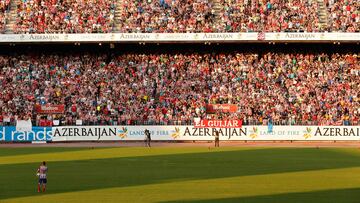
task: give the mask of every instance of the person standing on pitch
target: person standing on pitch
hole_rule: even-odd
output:
[[[38,192],[40,192],[42,188],[42,193],[43,192],[47,191],[46,190],[47,179],[47,175],[48,167],[47,168],[46,163],[44,160],[41,165],[39,167],[37,171],[37,175],[39,179],[38,182]]]
[[[145,146],[150,147],[151,147],[151,135],[149,130],[147,129],[146,128],[144,134],[145,132]]]
[[[215,136],[215,147],[219,147],[219,133],[216,129],[214,132]]]

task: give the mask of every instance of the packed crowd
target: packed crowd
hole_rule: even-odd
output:
[[[115,4],[115,0],[21,0],[17,6],[17,20],[14,29],[15,33],[107,33],[112,31],[114,26]]]
[[[329,25],[330,31],[355,32],[360,32],[360,1],[356,0],[340,0],[336,1],[332,0],[325,0],[326,3],[328,8],[329,18]]]
[[[219,31],[224,32],[262,32],[260,31],[269,32],[278,32],[282,31],[295,32],[299,31],[314,32],[321,31],[320,28],[317,13],[316,11],[318,10],[316,1],[300,0],[287,1],[273,0],[260,0],[259,2],[246,0],[222,0],[223,9],[220,14],[222,25]]]
[[[219,0],[220,10],[217,14],[214,7],[214,1],[188,0],[140,0],[138,1],[127,1],[123,4],[122,13],[120,20],[120,32],[164,32],[168,33],[177,32],[280,32],[319,32],[330,31],[353,32],[359,32],[360,26],[360,5],[359,1],[353,0],[325,0],[326,11],[329,17],[328,21],[320,22],[319,17],[320,8],[317,1],[313,0],[294,0],[290,1],[272,0],[262,0],[258,1],[242,0]]]
[[[9,13],[10,5],[10,0],[0,0],[0,32],[4,32],[6,21],[7,21],[9,16],[8,17]]]
[[[335,32],[360,32],[360,2],[356,0],[324,0],[328,19],[324,22],[319,21],[319,3],[314,0],[293,0],[289,1],[275,0],[261,0],[257,1],[243,0],[137,0],[125,0],[116,5],[117,0],[23,0],[18,2],[14,27],[14,33],[107,33],[111,32],[162,33],[211,32],[322,32],[326,31]],[[11,0],[0,0],[0,30],[4,29]],[[118,5],[120,14],[115,20],[115,11]]]
[[[171,33],[200,32],[213,32],[213,25],[215,18],[214,11],[212,8],[212,4],[207,0],[139,0],[135,1],[129,0],[124,1],[121,16],[119,20],[120,28],[120,32],[154,33]]]
[[[65,104],[65,114],[45,116],[46,120],[61,120],[61,124],[73,124],[78,120],[82,120],[83,124],[135,124],[139,122],[153,124],[191,123],[195,118],[230,119],[243,119],[245,124],[261,124],[271,118],[275,124],[307,124],[326,125],[359,124],[360,108],[360,53],[338,54],[287,54],[270,52],[262,55],[234,52],[233,53],[203,54],[196,53],[160,54],[126,54],[116,55],[83,53],[58,55],[54,54],[7,56],[0,56],[0,82],[2,89],[0,93],[0,122],[31,117],[35,120],[44,119],[43,115],[37,114],[34,109],[34,104]],[[236,113],[220,113],[210,114],[206,112],[205,104],[235,104],[239,107]]]

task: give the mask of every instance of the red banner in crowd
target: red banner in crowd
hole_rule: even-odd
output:
[[[241,128],[242,126],[242,120],[200,120],[199,122],[195,122],[195,128]]]
[[[49,104],[51,105],[35,105],[35,110],[37,113],[44,114],[56,114],[60,113],[58,114],[64,113],[65,109],[65,105],[53,105]]]
[[[236,112],[238,108],[237,105],[231,104],[207,104],[206,107],[206,112],[209,113],[224,112],[228,112],[232,113]]]

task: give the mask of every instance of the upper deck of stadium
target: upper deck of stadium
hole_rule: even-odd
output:
[[[286,32],[360,32],[360,2],[356,0],[288,0],[284,1],[276,0],[146,0],[131,1],[127,0],[91,0],[87,1],[71,0],[0,0],[0,29],[2,34],[79,33],[209,33]]]

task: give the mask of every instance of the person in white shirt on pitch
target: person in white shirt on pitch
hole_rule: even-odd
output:
[[[47,179],[47,175],[48,167],[47,168],[46,163],[44,160],[41,165],[39,167],[37,171],[37,175],[39,179],[38,182],[38,192],[40,192],[42,188],[42,193],[43,192],[47,191],[46,190]]]

